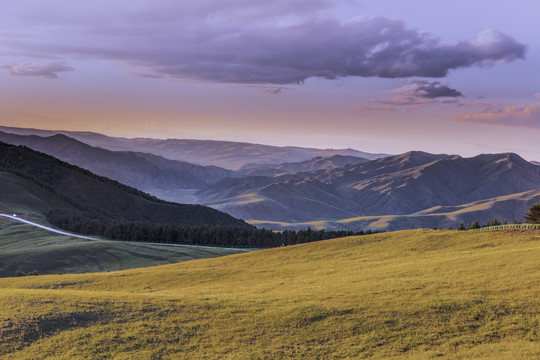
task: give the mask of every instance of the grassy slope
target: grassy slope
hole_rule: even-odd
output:
[[[511,223],[517,220],[523,221],[523,216],[533,204],[540,200],[540,189],[492,198],[456,206],[438,206],[410,215],[396,215],[364,216],[333,221],[325,220],[295,223],[259,220],[246,220],[250,224],[271,229],[281,230],[285,228],[294,229],[301,229],[308,226],[314,228],[331,230],[343,228],[354,230],[368,228],[389,231],[406,228],[431,228],[436,227],[440,228],[457,227],[460,221],[467,225],[476,220],[483,224],[496,218],[501,221],[507,220]]]
[[[13,276],[17,270],[27,273],[36,270],[43,274],[77,273],[107,271],[165,264],[188,260],[213,257],[235,253],[238,251],[215,249],[208,249],[188,247],[170,247],[110,241],[93,241],[55,234],[29,225],[0,219],[0,277]]]
[[[536,358],[540,357],[540,234],[512,234],[414,230],[334,240],[150,268],[102,274],[70,275],[0,279],[0,353],[5,359],[32,358],[198,359],[355,358],[371,357],[380,358]]]
[[[29,213],[36,214],[39,218],[44,219],[44,214],[46,214],[55,207],[64,208],[69,208],[70,204],[55,196],[48,190],[36,185],[34,182],[11,173],[4,171],[0,171],[0,210],[17,213]]]
[[[210,208],[198,205],[189,205],[166,202],[150,196],[138,190],[106,178],[95,175],[88,171],[66,163],[45,154],[33,151],[27,148],[0,143],[0,167],[3,186],[7,186],[11,183],[20,188],[13,193],[6,191],[1,195],[6,196],[9,200],[37,212],[48,210],[43,204],[49,204],[49,199],[58,204],[50,205],[51,208],[60,209],[90,211],[94,212],[101,216],[119,220],[152,222],[162,224],[173,224],[181,226],[228,226],[252,228],[244,222]],[[8,201],[1,197],[0,202]],[[28,194],[32,194],[33,198],[29,198]],[[32,209],[37,204],[38,208]]]

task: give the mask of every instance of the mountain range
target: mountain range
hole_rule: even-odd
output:
[[[484,154],[469,158],[456,155],[436,154],[414,151],[403,154],[383,157],[354,150],[333,151],[287,147],[280,148],[254,144],[171,139],[167,140],[111,138],[100,134],[80,132],[60,132],[29,129],[15,129],[19,135],[0,131],[0,140],[28,146],[170,201],[199,203],[217,209],[261,227],[276,229],[310,227],[354,230],[372,228],[389,230],[422,227],[457,227],[460,222],[489,221],[494,218],[511,221],[522,219],[529,206],[540,199],[540,166],[511,153],[497,154]],[[202,166],[168,158],[173,153],[178,158],[205,159],[206,164],[218,164],[224,162],[237,170],[221,168],[214,165]],[[142,145],[135,151],[120,150],[135,143]],[[288,154],[274,159],[278,150]],[[301,153],[312,158],[297,160]],[[188,152],[185,145],[190,142],[193,146]],[[97,147],[97,143],[110,148]],[[67,133],[77,138],[67,137]],[[14,131],[5,127],[0,129]]]
[[[148,192],[154,189],[187,189],[200,188],[203,184],[215,182],[226,177],[235,176],[235,172],[214,166],[202,166],[184,162],[166,159],[160,156],[148,153],[125,151],[113,151],[91,146],[62,134],[58,134],[47,137],[43,137],[35,135],[19,135],[0,132],[0,141],[16,145],[24,145],[38,151],[51,155],[71,164],[84,168],[92,172]]]
[[[198,193],[199,201],[241,218],[293,223],[317,220],[341,220],[360,216],[411,215],[422,213],[434,207],[462,206],[477,201],[540,189],[540,168],[511,153],[482,155],[466,159],[456,155],[437,155],[420,152],[410,152],[354,165],[348,165],[327,170],[323,169],[308,172],[288,173],[272,177],[256,176],[223,180],[211,187]],[[533,200],[529,199],[520,209]],[[475,218],[462,220],[473,222]]]
[[[384,157],[387,154],[373,154],[351,149],[322,149],[288,146],[284,147],[238,142],[206,140],[180,139],[125,138],[117,137],[111,137],[96,133],[90,132],[59,131],[19,128],[0,126],[0,131],[13,134],[26,135],[35,135],[46,137],[58,134],[62,134],[78,140],[89,145],[115,151],[128,151],[143,152],[161,156],[170,160],[184,161],[201,165],[214,165],[229,169],[236,170],[247,164],[279,164],[285,162],[298,162],[310,159],[317,156],[345,155],[373,159]]]

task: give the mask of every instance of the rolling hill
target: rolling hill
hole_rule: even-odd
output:
[[[479,155],[471,158],[441,155],[434,158],[430,154],[412,152],[374,162],[382,167],[373,172],[368,169],[374,165],[369,163],[346,169],[343,173],[334,172],[313,176],[318,180],[333,185],[349,195],[358,206],[357,211],[363,215],[409,214],[439,205],[456,205],[503,195],[507,195],[540,188],[540,169],[512,153]]]
[[[457,228],[460,223],[467,225],[476,220],[481,224],[485,224],[495,219],[502,221],[506,220],[510,222],[523,221],[523,217],[532,205],[540,201],[540,189],[520,193],[507,195],[455,206],[438,206],[408,215],[359,216],[337,220],[319,220],[304,222],[292,222],[253,220],[248,222],[256,226],[279,231],[287,229],[303,229],[307,227],[330,230],[345,229],[351,230],[362,229],[370,229],[392,231],[409,228],[436,228],[440,229]]]
[[[19,223],[5,219],[0,219],[0,277],[12,276],[35,273],[44,274],[79,273],[113,271],[172,263],[195,259],[215,257],[240,252],[232,249],[162,246],[114,241],[92,241],[64,235],[58,235],[30,225]]]
[[[470,203],[481,201],[498,202],[497,198],[515,194],[517,199],[522,192],[540,189],[540,168],[511,153],[480,155],[467,159],[456,155],[438,155],[419,152],[404,153],[359,164],[307,172],[282,174],[274,176],[250,176],[239,179],[225,179],[197,194],[201,202],[239,217],[250,220],[259,226],[273,222],[289,223],[321,222],[334,224],[332,228],[343,226],[359,226],[364,229],[376,217],[387,216],[402,220],[387,228],[391,229],[429,226],[446,227],[459,225],[460,220],[468,224],[478,218],[503,216],[510,221],[522,218],[531,199],[513,202],[505,200],[498,205],[507,207],[505,211],[498,210],[493,206],[482,208],[483,212],[473,211],[462,211],[459,217],[432,216],[427,219],[418,214],[428,214],[433,207],[471,207]],[[343,219],[369,216],[370,222],[348,221]]]
[[[540,357],[540,320],[539,307],[540,251],[538,233],[431,231],[415,230],[339,239],[143,269],[98,274],[60,275],[0,279],[0,335],[0,356],[4,359],[112,358],[171,359],[185,358],[194,359],[343,359],[362,358],[385,359],[505,359],[514,358],[531,359]]]
[[[0,143],[0,176],[2,181],[0,187],[0,207],[10,211],[27,212],[43,214],[54,209],[92,213],[107,218],[128,221],[142,221],[163,224],[173,224],[181,226],[214,226],[251,227],[244,222],[233,217],[210,208],[198,205],[185,205],[163,201],[135,189],[61,161],[48,155],[23,147]]]
[[[116,151],[128,151],[143,152],[161,156],[168,159],[182,161],[202,165],[213,165],[232,170],[236,170],[249,163],[266,164],[279,164],[285,162],[298,162],[311,159],[317,156],[347,155],[370,159],[374,159],[386,156],[385,154],[372,154],[352,149],[326,149],[306,148],[290,146],[282,147],[248,143],[224,141],[181,139],[166,139],[136,138],[132,139],[115,137],[110,137],[100,134],[88,132],[57,131],[19,128],[0,126],[0,131],[13,134],[26,135],[50,136],[58,134],[63,134],[89,145]]]

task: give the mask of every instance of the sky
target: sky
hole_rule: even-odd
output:
[[[397,154],[412,150],[473,156],[480,153],[516,152],[528,160],[540,161],[540,43],[538,32],[539,1],[533,0],[495,1],[480,0],[454,1],[412,0],[196,0],[119,0],[113,1],[25,0],[3,2],[0,14],[0,125],[61,130],[94,131],[114,136],[133,137],[213,139],[324,148],[352,148],[368,152]]]

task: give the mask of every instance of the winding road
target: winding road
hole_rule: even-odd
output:
[[[94,241],[108,241],[80,235],[78,235],[55,229],[50,227],[38,224],[24,219],[16,215],[0,214],[0,217],[2,217],[21,222],[49,231],[59,234]],[[160,246],[185,247],[213,249],[233,250],[238,251],[246,251],[244,252],[252,251],[252,249],[229,248],[195,245],[175,244],[159,243],[141,242],[119,241],[111,240],[109,241],[128,243],[133,245],[140,244]]]
[[[8,218],[14,220],[28,224],[43,229],[59,234],[85,239],[90,240],[99,241],[101,240],[97,239],[85,236],[77,235],[70,233],[62,231],[49,227],[32,222],[21,218],[15,215],[0,214],[0,217]]]

